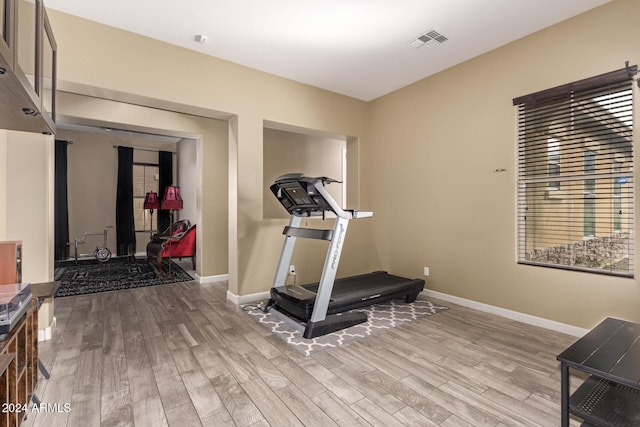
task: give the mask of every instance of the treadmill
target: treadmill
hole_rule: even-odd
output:
[[[334,332],[367,321],[366,313],[351,310],[391,299],[403,299],[408,303],[413,303],[424,288],[425,280],[404,278],[380,271],[336,280],[336,274],[349,220],[372,217],[373,212],[342,209],[325,188],[326,185],[338,181],[325,177],[307,177],[300,173],[281,175],[269,189],[291,216],[289,225],[284,228],[285,239],[268,302],[264,310],[298,330],[308,339]],[[297,237],[329,241],[329,245],[320,282],[302,285],[285,285],[288,271]],[[314,217],[326,218],[328,212],[336,215],[333,229],[316,229],[301,227],[302,218]]]

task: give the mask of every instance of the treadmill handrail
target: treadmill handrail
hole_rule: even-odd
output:
[[[313,185],[316,189],[330,205],[332,210],[338,217],[348,219],[353,219],[354,217],[352,211],[346,211],[341,208],[337,202],[333,198],[325,187],[322,180],[317,180]]]
[[[353,219],[366,218],[374,216],[372,211],[365,211],[353,210],[349,210],[351,213]]]
[[[298,227],[284,226],[283,234],[289,237],[298,237],[311,239],[326,240],[330,241],[333,237],[333,230],[320,229],[302,228]]]

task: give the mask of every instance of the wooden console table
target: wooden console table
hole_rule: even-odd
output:
[[[24,317],[13,328],[5,339],[0,342],[0,388],[0,405],[4,405],[0,409],[0,427],[9,426],[19,426],[24,418],[26,408],[32,398],[37,379],[37,351],[38,343],[37,339],[38,329],[37,302],[34,297]]]
[[[574,414],[590,424],[601,426],[640,426],[640,324],[612,318],[608,318],[556,357],[561,363],[561,426],[569,427],[569,415]],[[572,396],[569,395],[569,367],[591,374]]]

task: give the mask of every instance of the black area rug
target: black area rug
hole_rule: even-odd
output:
[[[154,262],[147,263],[145,259],[133,259],[129,257],[121,257],[113,258],[106,262],[102,263],[94,259],[74,261],[59,261],[55,263],[55,280],[61,282],[60,288],[54,297],[59,297],[86,294],[116,290],[175,283],[193,280],[194,279],[175,263],[171,261],[171,276],[167,273],[169,269],[169,261],[163,261],[163,273],[159,273]]]
[[[265,328],[273,333],[303,355],[306,356],[375,334],[383,332],[390,329],[425,316],[429,316],[448,309],[448,307],[438,305],[421,297],[414,302],[409,304],[399,300],[393,300],[363,308],[358,310],[366,313],[368,318],[367,322],[312,339],[304,339],[301,333],[269,313],[262,312],[263,303],[256,305],[249,305],[242,307],[245,311]]]

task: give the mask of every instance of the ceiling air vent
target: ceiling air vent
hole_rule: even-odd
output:
[[[441,44],[447,41],[449,39],[437,31],[432,29],[421,35],[415,39],[409,42],[409,45],[417,49],[426,46],[430,48]]]

